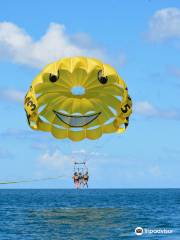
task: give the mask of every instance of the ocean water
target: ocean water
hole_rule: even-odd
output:
[[[87,240],[92,240],[141,239],[169,239],[171,240],[180,239],[180,189],[130,189],[124,190],[120,189],[114,190],[97,189],[81,190],[27,190],[6,190],[0,190],[0,240],[66,240]],[[155,230],[164,229],[172,231],[166,234],[161,233],[145,233],[138,237],[134,231],[136,227],[141,227],[145,229]]]

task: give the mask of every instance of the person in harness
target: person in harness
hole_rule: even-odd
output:
[[[88,172],[87,170],[86,172],[83,176],[83,185],[87,187],[88,189],[88,181],[89,177]]]
[[[85,160],[84,162],[74,162],[74,174],[72,178],[73,178],[75,186],[76,189],[83,188],[86,186],[88,189],[88,182],[89,178],[88,169],[86,165],[86,164]]]
[[[75,186],[78,190],[79,187],[79,176],[77,172],[75,172],[72,178],[73,178]]]

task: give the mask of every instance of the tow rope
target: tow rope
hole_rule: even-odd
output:
[[[8,181],[0,182],[0,185],[7,184],[11,184],[26,183],[35,182],[42,181],[51,180],[58,179],[64,177],[63,174],[62,176],[52,177],[43,178],[35,179],[20,180],[14,181]]]

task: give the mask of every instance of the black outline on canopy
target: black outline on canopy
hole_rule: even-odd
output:
[[[89,124],[99,117],[99,116],[101,113],[101,112],[93,114],[87,115],[79,115],[81,116],[73,115],[69,115],[57,112],[58,111],[53,110],[53,111],[58,118],[60,120],[64,123],[71,127],[76,127],[78,128],[83,127]],[[81,126],[74,126],[69,124],[62,119],[61,118],[59,115],[60,115],[71,118],[79,118],[84,117],[86,118],[94,116],[96,117],[87,123]]]

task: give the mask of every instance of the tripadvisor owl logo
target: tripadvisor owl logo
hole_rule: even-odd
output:
[[[140,235],[139,236],[143,234],[143,228],[140,227],[136,227],[135,231],[136,235]]]

